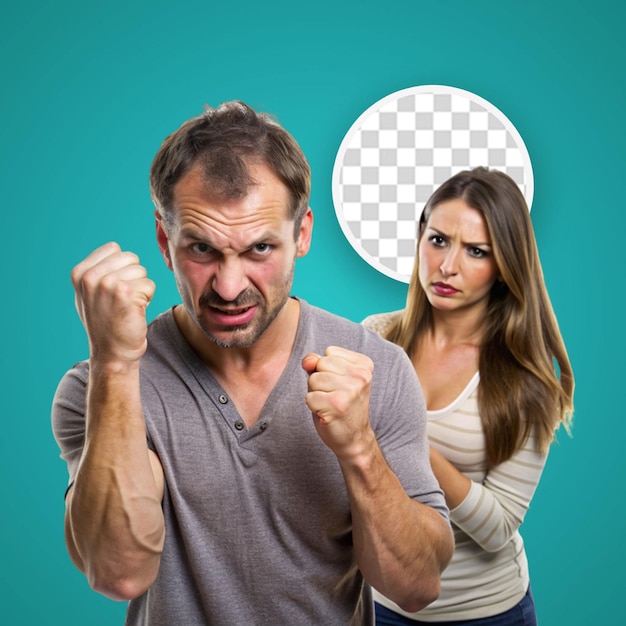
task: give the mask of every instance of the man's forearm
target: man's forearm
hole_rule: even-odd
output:
[[[437,511],[408,497],[401,484],[386,462],[375,439],[351,458],[340,461],[351,501],[353,526],[353,538],[357,561],[366,580],[380,592],[409,612],[420,610],[438,597],[440,589],[440,575],[453,553],[453,539],[449,526]]]
[[[146,441],[145,425],[140,402],[138,365],[126,366],[101,366],[92,362],[88,387],[85,446],[74,485],[68,495],[66,519],[66,534],[69,550],[75,563],[85,572],[92,587],[103,594],[118,600],[126,600],[141,594],[153,581],[157,574],[164,536],[162,508],[162,477],[158,463],[152,463]]]

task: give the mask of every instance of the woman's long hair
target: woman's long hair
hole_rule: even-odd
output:
[[[569,431],[573,410],[574,377],[565,346],[547,293],[527,204],[517,184],[503,172],[480,167],[457,174],[441,185],[428,200],[421,215],[418,244],[432,210],[443,201],[461,199],[484,216],[490,236],[494,256],[501,279],[494,284],[490,295],[479,354],[480,383],[478,393],[479,410],[486,438],[487,457],[492,466],[507,460],[524,444],[531,432],[537,434],[539,450],[547,451],[559,424],[563,423]],[[420,337],[433,327],[432,308],[420,283],[417,253],[408,291],[405,309],[386,333],[386,338],[402,347],[410,356],[416,348]]]

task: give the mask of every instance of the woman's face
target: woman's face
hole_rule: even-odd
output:
[[[418,248],[420,282],[432,306],[436,309],[444,311],[456,311],[467,310],[478,311],[486,309],[490,291],[498,276],[498,270],[493,254],[491,241],[485,220],[481,212],[468,206],[463,199],[454,199],[439,203],[433,208],[427,221]]]

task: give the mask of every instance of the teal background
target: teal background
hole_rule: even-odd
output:
[[[57,382],[68,367],[88,354],[84,332],[74,311],[69,272],[91,249],[112,238],[138,253],[158,286],[151,317],[178,300],[173,280],[160,259],[154,239],[146,172],[163,137],[204,106],[236,98],[276,115],[300,142],[313,167],[314,243],[310,254],[299,262],[294,292],[314,303],[359,322],[368,313],[402,307],[406,286],[381,275],[361,260],[343,236],[333,211],[330,182],[335,154],[350,124],[370,105],[394,91],[421,84],[446,84],[470,91],[492,102],[513,122],[526,143],[534,167],[535,189],[532,213],[546,278],[577,377],[576,415],[573,439],[561,433],[522,529],[527,544],[534,592],[541,626],[620,624],[621,567],[626,560],[623,536],[626,421],[618,390],[623,382],[624,178],[625,50],[623,40],[624,9],[621,2],[511,1],[321,0],[305,4],[277,0],[232,2],[135,0],[34,2],[0,8],[0,67],[2,124],[0,128],[2,329],[0,500],[0,624],[103,625],[123,623],[124,607],[93,593],[66,556],[62,533],[63,495],[68,475],[50,431],[50,404]]]

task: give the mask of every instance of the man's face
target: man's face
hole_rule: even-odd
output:
[[[298,239],[294,241],[294,223],[290,216],[288,190],[266,165],[258,164],[249,166],[250,175],[256,182],[245,197],[234,200],[225,200],[214,197],[204,181],[199,168],[194,168],[175,185],[173,199],[173,220],[167,231],[161,221],[157,221],[157,235],[166,263],[173,270],[187,315],[208,339],[222,347],[246,348],[254,344],[280,313],[288,299],[292,284],[296,258],[308,253],[312,224],[312,215],[309,208],[298,232]]]

